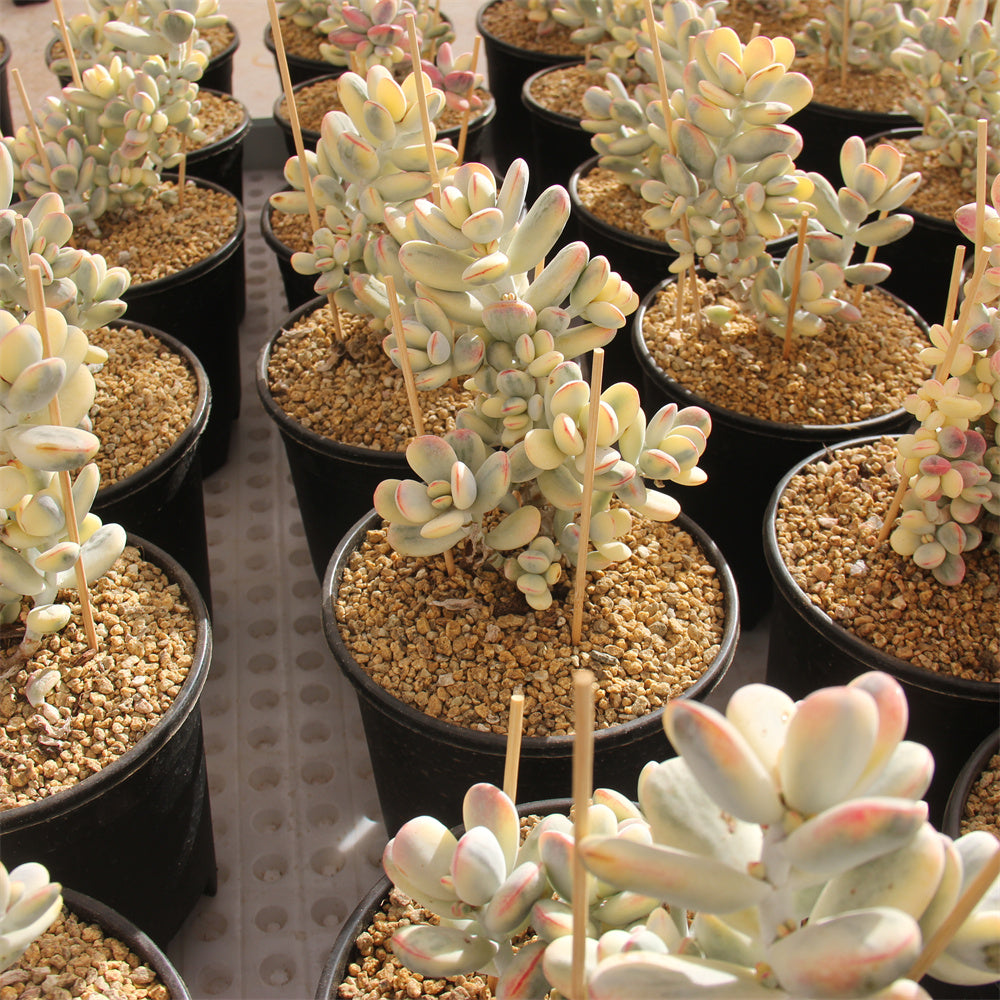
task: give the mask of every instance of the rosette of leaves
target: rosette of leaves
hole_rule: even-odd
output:
[[[435,89],[440,90],[445,96],[447,107],[457,112],[478,111],[484,106],[481,93],[484,88],[484,78],[482,74],[472,72],[472,52],[455,53],[450,43],[445,41],[436,51],[433,62],[422,60],[421,67]]]
[[[121,47],[115,35],[117,24],[122,22],[136,26],[152,35],[159,34],[158,23],[167,16],[169,11],[181,11],[192,16],[194,31],[189,35],[194,52],[198,53],[197,64],[201,64],[201,56],[206,62],[210,57],[210,46],[199,34],[205,30],[225,24],[227,19],[219,10],[217,0],[176,0],[168,4],[160,0],[141,0],[137,3],[126,0],[87,0],[87,10],[70,18],[67,23],[69,37],[78,69],[83,70],[97,64],[107,64],[115,53],[121,54],[127,49]],[[61,56],[53,61],[50,68],[60,76],[69,77],[71,70],[68,56]],[[114,25],[110,34],[105,29],[110,24]]]
[[[345,283],[348,271],[359,274],[377,269],[376,252],[383,258],[397,251],[386,231],[386,215],[406,212],[415,199],[429,195],[433,184],[413,74],[397,84],[388,68],[376,64],[363,77],[350,71],[338,79],[338,93],[344,110],[327,112],[322,122],[321,135],[315,150],[304,152],[316,208],[322,215],[322,225],[313,235],[313,251],[294,253],[291,266],[299,273],[318,276],[315,287],[318,294],[337,293],[337,304],[348,311],[374,314],[381,321],[388,314],[360,303]],[[287,159],[283,174],[293,189],[271,195],[271,205],[279,211],[302,215],[309,211],[299,156]],[[450,143],[434,142],[432,148],[437,171],[445,172],[458,156]],[[427,108],[431,126],[445,106],[445,96],[425,79]]]
[[[324,59],[333,65],[361,67],[366,70],[374,65],[382,65],[394,70],[405,71],[411,64],[407,19],[413,16],[419,53],[429,56],[438,45],[454,39],[454,34],[450,26],[426,0],[358,0],[357,4],[333,2],[328,5],[327,16],[316,25],[317,30],[327,35],[327,41],[320,44],[320,50]]]
[[[664,710],[664,728],[679,757],[645,766],[638,780],[638,804],[653,841],[594,833],[580,843],[585,865],[598,881],[658,898],[669,907],[625,934],[613,932],[599,937],[587,981],[591,1000],[627,1000],[654,996],[767,998],[784,997],[925,998],[929,995],[908,977],[928,939],[945,920],[965,888],[997,853],[996,838],[982,830],[952,840],[929,825],[923,796],[933,772],[933,758],[927,748],[904,739],[908,709],[902,687],[889,675],[867,672],[845,686],[820,689],[796,703],[778,689],[761,684],[746,685],[732,696],[724,713],[694,701],[671,701]],[[996,928],[1000,915],[1000,881],[994,881],[929,971],[939,980],[965,987],[997,981]]]
[[[0,862],[0,974],[18,961],[31,943],[47,930],[57,918],[63,904],[61,885],[50,881],[48,870],[38,862],[29,862],[17,866],[9,872]]]
[[[1000,177],[992,185],[993,206],[987,206],[985,236],[990,247],[990,264],[970,306],[973,311],[964,339],[954,352],[948,352],[948,336],[939,324],[931,328],[932,345],[921,353],[921,359],[938,368],[950,353],[954,357],[946,371],[937,372],[903,403],[922,425],[915,433],[901,436],[897,446],[897,469],[907,485],[900,515],[889,538],[892,549],[930,571],[942,585],[957,585],[964,578],[966,567],[963,554],[983,546],[1000,552],[1000,310]],[[966,205],[956,213],[956,222],[969,239],[975,239],[975,205]]]
[[[885,3],[880,0],[850,0],[846,6],[848,20],[845,45],[845,4],[827,4],[823,9],[823,18],[811,18],[794,39],[799,51],[804,54],[824,53],[833,67],[849,66],[866,73],[875,72],[893,65],[893,53],[907,36],[910,27],[900,3]]]
[[[520,843],[520,822],[514,803],[499,789],[485,783],[471,786],[463,802],[464,833],[457,837],[433,817],[421,816],[406,822],[384,849],[383,868],[396,886],[442,918],[439,924],[413,924],[394,931],[390,948],[409,970],[434,978],[479,972],[499,976],[495,996],[544,996],[552,985],[570,996],[572,965],[572,911],[573,825],[567,816],[556,813],[543,816]],[[658,901],[636,892],[619,892],[595,881],[589,900],[589,952],[593,959],[598,933],[623,933],[632,922],[646,918]],[[650,843],[649,830],[633,804],[614,791],[599,789],[594,795],[587,814],[591,830]],[[537,936],[527,944],[514,944],[529,925]]]
[[[539,37],[543,37],[555,30],[558,24],[553,15],[553,9],[557,0],[515,0],[517,7],[524,11],[526,18],[536,26],[536,32]]]
[[[693,485],[704,479],[697,465],[712,424],[700,408],[666,407],[647,422],[636,389],[624,382],[607,387],[595,401],[578,365],[569,359],[606,344],[638,304],[637,296],[601,255],[592,258],[585,243],[569,243],[535,274],[569,219],[569,198],[562,186],[549,187],[522,215],[528,180],[525,161],[513,162],[501,185],[483,164],[464,164],[442,188],[439,205],[419,198],[406,219],[393,221],[399,252],[380,257],[380,272],[350,278],[355,295],[388,313],[384,278],[390,274],[401,297],[402,327],[384,340],[388,354],[398,364],[403,340],[419,388],[432,388],[462,374],[476,401],[455,416],[461,450],[450,439],[422,436],[407,450],[408,461],[420,480],[388,480],[376,490],[375,507],[389,524],[389,541],[399,551],[413,555],[439,554],[466,539],[515,583],[532,607],[542,611],[552,603],[552,587],[562,576],[561,565],[583,559],[596,570],[630,555],[621,539],[632,525],[630,513],[614,499],[655,520],[671,520],[680,511],[676,499],[646,487],[646,480]],[[592,497],[583,493],[590,407],[598,405],[595,476]],[[593,548],[580,554],[578,516],[585,502],[591,506]]]
[[[910,140],[916,150],[938,150],[939,161],[944,165],[956,167],[966,188],[973,190],[978,143],[978,120],[987,120],[987,174],[991,179],[1000,169],[1000,15],[994,7],[992,21],[986,20],[987,0],[959,0],[955,16],[936,16],[917,6],[910,13],[912,32],[892,53],[893,62],[914,86],[915,95],[904,102],[907,111],[922,124],[923,134]]]
[[[287,20],[302,28],[313,28],[319,33],[323,33],[318,27],[320,23],[330,17],[330,5],[328,0],[283,0],[278,9],[279,17]]]

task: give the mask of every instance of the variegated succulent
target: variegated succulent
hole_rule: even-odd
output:
[[[906,485],[901,513],[889,538],[893,550],[931,571],[938,581],[948,586],[960,583],[967,572],[963,554],[982,546],[1000,552],[1000,308],[1000,176],[992,182],[992,206],[986,206],[984,234],[991,259],[974,297],[968,300],[969,317],[961,342],[949,351],[950,334],[938,323],[931,328],[931,344],[920,357],[936,370],[903,404],[922,425],[913,433],[900,436],[896,468]],[[969,239],[975,239],[976,206],[970,203],[956,213],[956,222]],[[971,280],[965,291],[972,296]]]
[[[680,511],[676,499],[646,487],[646,480],[692,485],[705,478],[697,466],[712,425],[701,408],[665,407],[647,422],[636,389],[624,382],[611,385],[600,394],[592,497],[583,494],[590,407],[596,403],[579,365],[571,359],[608,343],[637,305],[637,296],[601,255],[593,258],[583,242],[568,243],[536,274],[569,220],[569,196],[561,186],[550,187],[522,214],[529,179],[525,162],[516,159],[500,184],[484,164],[464,164],[442,186],[438,203],[418,198],[408,214],[386,213],[386,221],[400,250],[380,257],[381,271],[350,277],[356,297],[387,314],[385,276],[390,275],[401,299],[402,329],[387,336],[384,347],[398,365],[403,339],[418,388],[434,388],[459,375],[476,395],[473,404],[455,415],[457,430],[443,439],[428,435],[415,439],[407,450],[408,461],[420,480],[387,480],[376,489],[375,507],[389,523],[389,543],[411,556],[438,554],[466,540],[512,580],[534,609],[548,608],[564,565],[581,559],[578,516],[587,503],[594,517],[586,567],[597,570],[630,555],[622,539],[633,523],[625,506],[657,520],[671,520]]]
[[[459,53],[454,52],[450,43],[446,41],[437,48],[433,61],[423,59],[420,65],[434,88],[444,93],[447,106],[455,112],[478,111],[484,106],[483,96],[485,80],[482,74],[473,71],[471,52]]]
[[[823,8],[823,18],[811,18],[795,38],[797,49],[803,54],[824,53],[832,67],[848,66],[859,72],[875,72],[893,65],[893,52],[907,37],[910,27],[901,3],[885,3],[880,0],[849,0],[848,4],[830,3]],[[845,11],[847,18],[847,32],[845,37]]]
[[[978,146],[978,120],[985,119],[988,124],[987,172],[990,179],[1000,171],[1000,15],[994,5],[991,20],[987,20],[988,0],[959,0],[954,16],[917,7],[910,12],[911,30],[893,53],[893,62],[913,84],[915,95],[905,102],[906,110],[922,124],[923,134],[909,141],[915,149],[937,150],[940,163],[956,167],[967,188],[973,190]]]
[[[60,884],[51,882],[47,868],[35,862],[29,862],[16,867],[8,873],[6,867],[0,862],[0,974],[18,961],[30,945],[52,925],[62,908],[62,890]]]
[[[930,935],[943,923],[959,896],[998,850],[995,839],[981,831],[954,840],[933,830],[921,800],[934,770],[928,749],[904,739],[909,709],[901,686],[889,675],[868,672],[846,686],[821,689],[796,703],[776,688],[754,683],[735,691],[724,713],[694,701],[674,700],[664,710],[664,728],[679,757],[645,766],[638,780],[638,808],[616,792],[597,790],[590,805],[588,834],[578,846],[589,873],[585,963],[586,995],[593,1000],[669,997],[927,999],[927,992],[907,978]],[[575,835],[564,815],[543,816],[521,844],[514,803],[491,785],[476,785],[466,795],[459,838],[428,815],[408,821],[386,847],[382,866],[396,886],[441,918],[439,925],[416,924],[396,931],[390,946],[404,966],[429,977],[480,972],[497,975],[499,997],[571,995]],[[942,981],[967,986],[998,980],[995,943],[1000,901],[1000,880],[980,900],[929,971]]]

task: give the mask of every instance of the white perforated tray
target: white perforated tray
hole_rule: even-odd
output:
[[[241,332],[243,400],[228,464],[205,482],[215,621],[213,665],[202,702],[219,874],[218,895],[203,898],[168,950],[195,998],[307,1000],[313,996],[323,964],[344,919],[379,873],[385,837],[354,693],[336,667],[322,634],[318,584],[310,561],[280,437],[258,401],[253,379],[258,351],[287,314],[277,263],[259,235],[259,213],[265,197],[283,184],[278,167],[246,173],[244,198],[247,215],[247,314]],[[736,684],[761,674],[767,627],[759,627],[742,638],[736,661],[716,698],[723,702]]]

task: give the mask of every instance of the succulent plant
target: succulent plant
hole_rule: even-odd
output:
[[[539,37],[543,37],[555,30],[558,24],[553,15],[553,9],[557,0],[515,0],[517,6],[524,11],[527,19],[536,25],[536,32]]]
[[[910,14],[912,31],[893,52],[893,62],[913,84],[915,93],[921,95],[905,101],[906,110],[922,123],[923,134],[910,141],[916,150],[938,150],[940,163],[956,167],[968,190],[973,188],[978,140],[978,119],[988,121],[987,173],[991,179],[1000,169],[1000,15],[994,7],[992,21],[986,20],[987,0],[959,0],[955,15],[949,16],[915,7]]]
[[[316,29],[317,33],[322,33],[318,26],[330,16],[328,0],[282,0],[278,8],[279,17],[286,19],[300,27]]]
[[[20,959],[30,944],[51,926],[62,908],[61,885],[50,881],[48,871],[40,863],[30,862],[16,867],[8,873],[6,867],[0,862],[0,973],[7,969]]]
[[[927,998],[922,988],[904,979],[915,964],[924,941],[943,923],[962,891],[997,850],[995,839],[982,831],[953,840],[932,829],[922,797],[930,781],[934,762],[927,748],[904,739],[908,707],[901,686],[888,675],[872,672],[845,686],[822,689],[795,703],[777,688],[752,683],[734,693],[724,714],[695,701],[673,700],[664,710],[664,727],[679,757],[645,766],[638,780],[638,807],[616,792],[597,789],[589,807],[588,834],[578,846],[590,874],[585,959],[588,996],[594,1000],[658,997],[782,997]],[[550,987],[569,995],[572,965],[574,833],[562,815],[543,816],[521,844],[517,812],[508,797],[488,784],[470,788],[463,809],[465,832],[457,837],[431,816],[406,822],[384,850],[383,868],[396,886],[441,918],[439,925],[414,925],[396,930],[390,947],[410,970],[432,977],[479,972],[498,975],[497,997],[542,996]],[[1000,911],[1000,882],[994,882],[929,971],[944,981],[968,986],[1000,979],[993,950]]]
[[[481,93],[484,87],[484,78],[482,74],[473,72],[471,52],[458,54],[454,52],[450,43],[446,42],[438,47],[433,61],[422,60],[421,67],[434,88],[444,93],[447,105],[450,109],[460,112],[480,110],[483,106]]]
[[[967,290],[969,318],[963,329],[954,331],[962,340],[950,351],[951,333],[938,324],[931,328],[932,344],[921,353],[922,359],[935,367],[935,373],[904,401],[904,406],[922,425],[913,433],[899,437],[896,466],[906,490],[902,498],[902,511],[889,538],[892,549],[930,571],[941,584],[958,585],[967,571],[963,554],[982,545],[1000,552],[1000,294],[1000,176],[992,183],[992,206],[986,206],[984,234],[991,258],[977,289],[968,281]],[[976,205],[963,206],[955,215],[958,226],[971,239],[975,239]]]
[[[845,5],[829,3],[823,9],[823,18],[811,18],[795,38],[796,47],[802,54],[824,53],[833,67],[841,67],[846,65],[863,72],[875,72],[893,65],[893,53],[906,37],[910,27],[900,3],[884,3],[879,0],[852,0],[846,5],[848,18],[845,53]]]
[[[450,26],[426,0],[358,0],[357,4],[336,0],[328,5],[327,16],[316,25],[317,30],[327,35],[327,41],[320,44],[320,51],[325,60],[336,66],[350,66],[361,73],[376,64],[403,71],[412,66],[407,24],[409,16],[413,16],[419,50],[422,56],[430,58],[438,45],[455,39]]]
[[[645,766],[638,780],[638,802],[654,843],[599,834],[585,838],[580,847],[585,865],[600,881],[659,897],[669,908],[669,918],[655,910],[644,928],[597,940],[598,960],[588,979],[592,999],[658,996],[825,997],[927,997],[925,991],[906,979],[928,938],[944,921],[964,889],[997,850],[995,838],[982,831],[953,840],[930,826],[922,797],[933,773],[933,758],[924,746],[904,740],[908,708],[902,687],[890,676],[872,671],[843,686],[817,690],[797,703],[776,688],[754,683],[736,691],[723,713],[697,702],[674,700],[664,708],[664,728],[679,757]],[[995,881],[929,971],[943,981],[969,986],[1000,979],[995,956],[996,927],[1000,914],[1000,881]]]

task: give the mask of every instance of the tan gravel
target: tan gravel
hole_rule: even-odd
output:
[[[553,55],[583,57],[582,47],[569,40],[570,30],[551,21],[542,35],[538,34],[538,25],[528,19],[526,11],[513,0],[500,0],[490,6],[483,14],[483,25],[489,33],[515,47]]]
[[[985,830],[1000,838],[1000,754],[994,754],[987,763],[979,778],[970,791],[960,829],[963,834],[974,830]]]

